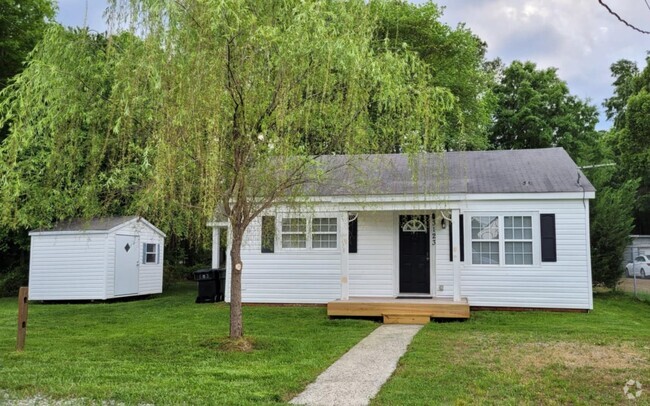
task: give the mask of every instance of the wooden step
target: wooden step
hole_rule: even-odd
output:
[[[386,324],[426,324],[430,322],[430,316],[427,314],[412,314],[383,314],[383,322]]]

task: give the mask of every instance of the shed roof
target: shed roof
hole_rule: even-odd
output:
[[[425,153],[412,156],[404,154],[352,155],[324,156],[319,158],[327,171],[324,179],[308,187],[307,194],[314,196],[361,195],[388,195],[434,193],[442,194],[461,193],[477,194],[494,193],[545,193],[568,192],[595,192],[593,186],[563,148],[547,148],[541,149]]]
[[[134,215],[135,216],[126,216],[106,217],[90,219],[73,219],[57,223],[50,228],[45,228],[32,230],[32,233],[49,232],[76,232],[74,231],[84,232],[93,231],[98,232],[105,231],[107,232],[132,221],[136,220],[141,221],[149,226],[162,235],[165,236],[165,234],[142,217]]]

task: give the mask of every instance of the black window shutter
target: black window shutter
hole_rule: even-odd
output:
[[[349,244],[348,249],[349,247],[349,253],[357,253],[357,246],[358,224],[358,216],[355,215],[354,219],[350,221],[349,222]]]
[[[459,231],[460,239],[460,261],[463,262],[464,260],[464,220],[463,215],[459,215],[459,223],[460,233]]]
[[[556,243],[555,214],[541,214],[540,218],[541,240],[542,262],[557,262]]]
[[[443,222],[444,221],[448,224],[449,236],[449,261],[453,263],[453,223],[450,221],[448,221],[443,218]]]
[[[263,216],[262,219],[261,247],[261,253],[273,253],[275,245],[275,216]]]

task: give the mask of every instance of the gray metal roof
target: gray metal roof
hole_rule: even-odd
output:
[[[405,154],[353,155],[326,156],[319,158],[327,172],[322,181],[306,186],[308,195],[321,196],[354,195],[377,195],[471,193],[542,193],[565,192],[592,192],[596,190],[562,147],[539,149],[427,153],[409,156]]]
[[[139,216],[120,216],[118,217],[109,217],[90,219],[75,219],[58,223],[51,227],[53,228],[33,230],[34,232],[51,231],[107,231],[112,229],[131,220],[139,218]]]

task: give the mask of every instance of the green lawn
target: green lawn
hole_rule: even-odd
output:
[[[117,400],[129,404],[149,402],[159,404],[269,404],[285,402],[302,389],[349,348],[375,328],[378,324],[361,320],[327,320],[324,308],[306,307],[245,307],[247,334],[255,339],[257,349],[250,353],[235,353],[221,350],[219,344],[228,329],[227,305],[194,305],[194,285],[184,285],[154,299],[121,303],[70,305],[30,305],[30,321],[26,351],[20,355],[14,351],[16,310],[15,299],[0,299],[0,390],[7,390],[12,397],[23,398],[39,394],[54,398],[83,398],[87,400]],[[430,323],[417,335],[394,375],[374,400],[375,405],[412,404],[618,404],[626,402],[622,392],[625,381],[635,379],[650,387],[650,304],[633,300],[627,294],[596,295],[594,313],[586,314],[534,312],[473,312],[470,320],[465,322]],[[650,404],[650,392],[645,392],[635,404]]]
[[[594,312],[586,314],[532,312],[522,313],[496,312],[473,312],[468,322],[430,323],[415,338],[394,375],[374,400],[374,405],[413,404],[628,404],[622,393],[626,380],[635,379],[645,385],[644,392],[634,405],[650,404],[650,303],[636,301],[624,294],[596,295]]]
[[[20,354],[15,352],[16,319],[16,299],[0,299],[0,390],[5,390],[13,397],[28,397],[39,394],[54,398],[83,398],[87,400],[116,400],[131,404],[145,402],[160,404],[264,404],[281,403],[299,392],[323,370],[376,327],[376,323],[360,320],[328,320],[323,307],[248,307],[244,309],[246,334],[255,339],[256,349],[249,353],[235,353],[220,350],[219,339],[226,336],[228,331],[228,307],[224,304],[194,304],[195,291],[193,283],[176,288],[158,298],[131,302],[100,304],[31,304],[29,308],[29,323],[26,352]]]

